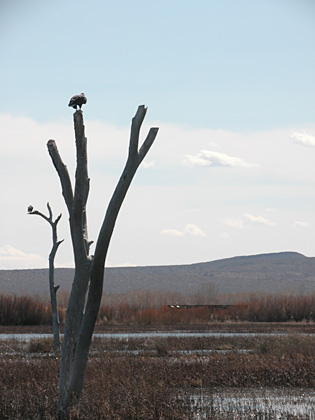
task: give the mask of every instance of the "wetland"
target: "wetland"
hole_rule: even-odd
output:
[[[248,419],[314,419],[315,405],[314,395],[315,381],[315,326],[311,323],[242,323],[216,322],[206,327],[193,325],[151,327],[143,328],[129,326],[98,326],[92,344],[85,389],[80,404],[72,414],[71,419]],[[10,337],[0,335],[0,419],[53,419],[57,398],[60,355],[53,352],[52,338],[49,334],[49,327],[0,327],[0,334],[11,333]]]

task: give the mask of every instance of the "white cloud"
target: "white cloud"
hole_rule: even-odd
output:
[[[50,159],[47,150],[46,144],[49,139],[55,139],[62,158],[67,160],[72,158],[75,152],[74,141],[74,132],[72,122],[64,123],[60,122],[50,123],[40,123],[30,118],[7,115],[0,115],[0,124],[2,128],[0,134],[0,139],[2,147],[1,157],[12,158],[17,159],[17,150],[19,150],[19,154],[32,159],[45,159],[48,165]],[[117,127],[107,123],[88,119],[85,123],[86,135],[88,139],[88,154],[90,159],[106,161],[116,159],[120,159],[124,162],[128,150],[129,132],[129,127]]]
[[[186,212],[189,213],[196,213],[200,212],[200,209],[198,208],[190,208],[192,209],[187,209]]]
[[[243,167],[241,168],[257,167],[257,165],[249,163],[237,157],[230,156],[226,154],[208,150],[202,150],[196,155],[186,155],[182,163],[188,166],[211,167]]]
[[[137,264],[129,263],[130,262],[125,262],[118,264],[111,264],[111,262],[109,261],[107,262],[106,263],[106,267],[114,268],[117,267],[121,268],[124,267],[137,267]]]
[[[223,239],[229,239],[230,238],[230,234],[229,234],[225,232],[224,232],[219,236]]]
[[[47,267],[47,259],[42,258],[41,256],[36,254],[26,253],[9,245],[5,245],[4,247],[0,248],[0,263],[1,269],[24,268],[33,268],[41,266],[42,267]]]
[[[228,226],[237,229],[243,229],[245,227],[244,222],[243,220],[239,219],[237,219],[227,218],[223,220],[223,223]]]
[[[159,233],[166,235],[178,237],[182,237],[187,235],[190,236],[196,236],[205,237],[207,236],[197,225],[193,224],[187,224],[182,231],[181,231],[174,229],[169,229],[163,230]]]
[[[256,216],[246,213],[244,214],[244,219],[238,218],[239,219],[227,218],[222,220],[223,223],[228,226],[235,229],[243,229],[249,226],[257,225],[263,226],[261,225],[268,226],[274,226],[275,224],[271,221],[261,216]]]
[[[178,230],[174,229],[166,229],[159,232],[163,235],[166,235],[171,236],[180,237],[184,236],[184,233]]]
[[[292,132],[290,135],[290,136],[296,143],[301,144],[305,146],[308,146],[315,147],[315,136],[310,134],[297,132]]]
[[[300,221],[296,221],[294,224],[294,227],[303,228],[308,228],[312,226],[307,222]]]
[[[151,168],[155,168],[156,166],[156,162],[154,161],[147,161],[149,162],[143,161],[142,165],[144,169],[145,167],[146,169]]]
[[[243,215],[245,216],[245,217],[249,223],[255,225],[274,226],[275,224],[268,219],[265,218],[261,216],[255,216],[247,213]]]
[[[303,253],[312,255],[314,248],[307,226],[298,223],[293,230],[294,221],[313,221],[308,201],[312,195],[312,186],[309,180],[315,177],[314,159],[305,147],[298,147],[288,136],[291,131],[298,132],[303,131],[293,127],[278,130],[241,133],[207,128],[200,130],[185,126],[148,122],[141,133],[144,137],[151,125],[161,126],[157,139],[142,165],[123,205],[108,256],[112,266],[124,263],[147,265],[182,263],[253,253],[263,250],[299,249]],[[9,243],[22,252],[19,257],[2,253],[0,267],[22,268],[47,266],[47,258],[50,248],[50,227],[41,220],[27,217],[26,208],[30,203],[44,210],[46,201],[50,202],[55,214],[63,213],[58,235],[64,242],[57,255],[56,266],[73,266],[73,256],[66,209],[61,192],[59,179],[47,152],[46,143],[49,138],[55,139],[70,176],[74,181],[75,151],[72,118],[44,124],[27,118],[0,115],[1,130],[0,135],[1,152],[0,163],[2,195],[7,203],[0,208],[0,218],[5,221],[2,227],[0,247]],[[125,163],[128,152],[129,130],[129,120],[126,127],[119,127],[100,121],[87,120],[85,124],[88,141],[89,167],[91,186],[88,207],[89,235],[95,241],[107,206]],[[197,170],[191,171],[177,163],[183,156],[191,156]],[[211,235],[203,237],[204,231],[185,226],[187,221],[192,221],[202,228],[206,226]],[[231,235],[229,240],[213,243],[213,237],[220,238],[221,232]],[[140,235],[136,247],[126,246],[135,234]],[[273,221],[278,224],[265,235],[264,227],[273,226]],[[289,225],[292,229],[290,238],[284,233]],[[266,206],[273,207],[278,210],[272,214]],[[147,227],[140,232],[134,228],[143,225]],[[147,238],[155,238],[147,248]],[[259,168],[252,170],[253,163],[259,164]],[[309,128],[309,132],[315,133],[315,126]],[[201,170],[200,164],[205,166],[206,172]],[[195,239],[193,247],[188,239]],[[244,216],[249,210],[252,217]],[[180,247],[173,246],[176,239]],[[227,154],[217,153],[225,150]]]
[[[196,236],[206,237],[206,234],[197,226],[193,224],[187,224],[184,229],[184,231],[187,235]]]

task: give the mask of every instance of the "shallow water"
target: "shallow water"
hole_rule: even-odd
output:
[[[315,420],[315,390],[286,388],[282,389],[227,389],[225,388],[221,390],[207,391],[202,389],[198,391],[192,390],[190,396],[191,406],[195,408],[198,413],[195,418],[199,420],[205,419],[209,412],[218,416],[217,418],[228,420],[264,419],[273,420],[283,420],[294,417],[295,419],[308,420]],[[119,339],[123,340],[134,339],[148,339],[174,337],[250,337],[286,336],[289,334],[283,333],[237,333],[215,332],[203,331],[205,332],[188,332],[175,331],[169,332],[125,333],[98,333],[94,334],[94,338],[109,339]],[[27,343],[32,339],[52,338],[52,334],[0,334],[0,341],[18,340],[22,343]],[[205,355],[214,352],[218,353],[241,352],[247,352],[250,350],[178,350],[170,353],[174,353],[175,357],[168,360],[177,362],[176,354],[198,354]],[[126,353],[140,354],[147,350],[117,350]],[[33,360],[28,356],[27,360],[29,363]],[[39,357],[39,354],[34,354],[35,359]],[[311,334],[298,334],[301,335],[313,335]],[[42,357],[50,356],[46,354]]]
[[[207,331],[203,332],[188,332],[175,331],[171,332],[156,332],[134,333],[95,333],[92,337],[97,338],[125,339],[126,340],[131,339],[154,338],[181,337],[237,337],[235,336],[242,337],[269,336],[286,336],[286,333],[243,333],[211,332]],[[33,333],[31,334],[0,334],[0,341],[16,340],[19,341],[28,342],[32,339],[52,338],[54,336],[51,334],[37,334]]]
[[[263,419],[284,420],[294,416],[299,419],[308,420],[315,420],[315,390],[296,388],[276,388],[244,389],[225,388],[214,393],[203,392],[192,394],[191,401],[193,407],[199,407],[199,413],[196,418],[202,420],[205,416],[207,406],[211,406],[212,412],[227,420],[246,419]]]

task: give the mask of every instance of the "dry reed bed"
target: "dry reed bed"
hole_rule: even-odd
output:
[[[190,358],[183,358],[166,362],[163,358],[133,357],[129,356],[116,358],[101,357],[90,362],[84,395],[80,405],[80,415],[72,418],[89,419],[109,418],[114,419],[179,419],[192,418],[189,396],[193,389],[210,389],[216,387],[248,387],[273,386],[314,387],[315,370],[311,359],[300,356],[293,359],[280,359],[274,356],[242,355],[215,355],[201,360]],[[53,418],[56,401],[58,368],[58,360],[44,359],[35,364],[26,364],[21,360],[1,362],[0,372],[1,383],[0,410],[0,419],[22,419]]]
[[[201,352],[208,351],[219,351],[224,350],[233,352],[244,351],[260,354],[268,354],[281,357],[286,356],[293,357],[298,354],[315,358],[315,335],[294,333],[282,334],[250,334],[206,335],[195,336],[183,335],[179,334],[175,336],[156,336],[149,334],[145,337],[120,338],[114,337],[97,337],[92,340],[91,351],[93,356],[106,352],[114,353],[117,352],[128,352],[136,351],[155,354],[158,354],[160,348],[164,348],[164,355],[168,354],[170,355],[185,351]],[[53,345],[53,341],[51,337],[38,339],[34,338],[27,342],[14,339],[7,341],[0,341],[0,354],[2,357],[12,357],[13,353],[19,353],[26,356],[30,353],[52,353]]]
[[[207,325],[215,320],[223,321],[230,320],[237,321],[266,322],[315,321],[315,293],[307,296],[271,295],[258,294],[238,296],[234,306],[224,309],[216,309],[204,307],[200,307],[185,309],[172,309],[165,305],[157,306],[153,294],[146,304],[140,303],[123,303],[103,304],[100,309],[98,319],[98,324],[108,325],[129,324],[141,326],[156,325],[173,325],[194,324]],[[49,325],[51,321],[51,310],[48,300],[40,297],[24,296],[0,295],[0,325]],[[62,323],[65,318],[65,311],[66,299],[63,299],[59,309],[59,316]],[[220,301],[228,298],[223,296],[217,296]]]
[[[71,419],[147,419],[193,419],[195,414],[191,407],[191,396],[193,391],[210,391],[219,387],[315,387],[314,337],[294,335],[288,337],[284,336],[260,337],[229,337],[229,341],[217,337],[213,340],[202,338],[172,338],[142,341],[130,340],[120,344],[142,349],[143,344],[153,352],[140,356],[117,353],[112,352],[119,347],[117,340],[110,340],[104,345],[111,353],[101,353],[104,349],[101,340],[93,340],[93,351],[102,350],[90,359],[84,393],[79,409],[79,413],[73,413]],[[58,383],[59,359],[56,355],[37,358],[28,363],[21,357],[12,357],[8,354],[0,360],[0,419],[54,419]],[[246,354],[233,353],[223,354],[212,353],[206,356],[174,354],[170,352],[186,348],[215,348],[227,346],[231,348],[250,347],[254,351]],[[205,418],[215,419],[215,409],[209,405],[204,412]],[[157,348],[163,345],[167,351],[165,357],[156,357],[160,354]],[[29,343],[30,348],[35,343]]]

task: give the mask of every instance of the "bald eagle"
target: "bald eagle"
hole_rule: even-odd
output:
[[[87,98],[86,98],[84,93],[81,93],[81,94],[73,96],[70,100],[68,105],[69,107],[73,107],[76,110],[78,105],[81,110],[82,105],[87,103]]]
[[[33,206],[31,205],[29,205],[27,211],[28,209],[28,213],[31,213],[33,210]]]

